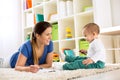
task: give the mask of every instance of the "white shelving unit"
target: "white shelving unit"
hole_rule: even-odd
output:
[[[119,9],[120,9],[120,5],[117,3],[120,3],[120,0],[115,0],[117,1],[111,0],[73,0],[32,0],[32,7],[29,9],[27,9],[23,10],[23,40],[24,42],[27,35],[27,33],[32,32],[32,30],[34,26],[34,15],[39,13],[44,15],[44,19],[45,21],[49,21],[51,23],[58,23],[58,40],[53,41],[54,43],[54,51],[58,53],[60,53],[62,48],[68,48],[76,50],[76,55],[79,55],[79,41],[82,37],[81,31],[83,26],[88,23],[90,22],[94,22],[101,26],[101,34],[100,36],[103,42],[104,44],[105,42],[105,47],[107,51],[107,57],[109,57],[109,59],[107,61],[111,63],[116,62],[113,60],[115,55],[112,53],[115,53],[114,49],[118,49],[118,48],[114,46],[113,37],[118,36],[120,35],[120,21],[119,23],[120,15],[117,14],[120,13],[120,10],[117,11],[116,8]],[[67,1],[72,1],[72,8],[71,8],[73,12],[71,15],[67,15],[65,10],[66,10],[65,5]],[[70,27],[71,28],[72,38],[70,39],[66,39],[66,27]],[[31,16],[32,20],[28,21],[31,23],[27,23],[27,21],[30,18],[26,19],[30,16]],[[55,17],[55,18],[50,19],[52,14],[56,14]],[[26,1],[27,0],[23,0],[22,3]],[[61,7],[63,10],[64,11],[61,11]],[[118,17],[118,18],[115,17],[119,16]],[[92,5],[92,9],[91,7]],[[30,15],[28,15],[29,13]],[[70,3],[71,5],[71,2]],[[63,8],[64,6],[64,9]]]
[[[104,28],[101,30],[101,34],[104,35],[119,35],[120,33],[120,26],[117,26],[113,27]]]

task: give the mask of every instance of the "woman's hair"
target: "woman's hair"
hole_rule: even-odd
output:
[[[48,28],[53,26],[48,22],[44,21],[40,22],[39,22],[34,26],[32,34],[32,38],[31,42],[32,42],[33,56],[34,60],[34,64],[38,64],[38,57],[35,49],[36,43],[36,34],[42,35],[42,33]]]
[[[85,29],[89,32],[91,33],[96,32],[98,35],[100,33],[100,29],[98,25],[94,23],[89,23],[87,24],[82,28]]]

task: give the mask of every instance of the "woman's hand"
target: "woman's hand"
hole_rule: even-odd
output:
[[[90,58],[83,60],[83,62],[82,63],[86,65],[88,65],[94,62],[91,58]]]
[[[29,71],[33,73],[35,73],[39,71],[39,65],[30,65],[30,70]]]

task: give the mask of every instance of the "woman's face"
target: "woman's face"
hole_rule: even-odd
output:
[[[49,43],[51,39],[52,28],[50,27],[48,27],[40,36],[39,34],[38,40],[39,40],[41,44],[48,45],[49,45]]]

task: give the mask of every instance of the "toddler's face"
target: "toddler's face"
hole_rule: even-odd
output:
[[[95,36],[95,34],[93,33],[91,33],[86,30],[85,31],[84,29],[83,34],[86,40],[90,43],[94,40]]]

